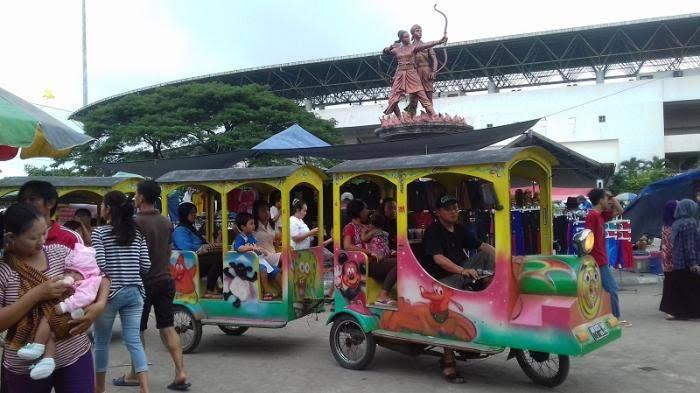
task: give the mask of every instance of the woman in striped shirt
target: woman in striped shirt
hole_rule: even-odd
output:
[[[17,350],[27,336],[26,332],[31,331],[36,318],[32,318],[37,308],[63,297],[68,286],[61,281],[65,268],[65,261],[70,251],[67,247],[57,244],[45,245],[47,230],[46,220],[32,205],[12,205],[5,213],[4,228],[0,228],[0,235],[5,234],[6,245],[4,258],[0,264],[0,332],[9,329],[2,364],[2,390],[8,393],[49,393],[53,390],[57,393],[92,393],[94,389],[94,377],[92,355],[90,351],[90,342],[84,332],[56,342],[55,359],[56,371],[46,379],[32,380],[28,372],[33,362],[20,359],[17,355]],[[30,287],[29,282],[38,280],[42,283]]]
[[[96,383],[95,393],[105,392],[105,381],[109,358],[109,348],[114,320],[119,313],[122,323],[123,339],[132,359],[132,363],[138,378],[141,393],[149,392],[147,359],[140,336],[140,323],[145,293],[141,276],[150,270],[150,260],[146,240],[135,226],[133,202],[120,191],[111,191],[105,195],[101,208],[101,216],[109,223],[95,229],[92,234],[92,244],[96,251],[96,258],[99,266],[111,279],[109,299],[104,312],[94,324]]]

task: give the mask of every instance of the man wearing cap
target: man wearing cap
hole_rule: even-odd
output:
[[[459,215],[458,200],[453,196],[447,195],[438,198],[436,205],[437,220],[427,228],[423,238],[425,253],[422,263],[424,267],[432,276],[448,286],[460,289],[464,288],[469,279],[475,280],[479,278],[476,267],[493,270],[493,261],[495,257],[495,248],[489,244],[481,241],[471,232],[466,230],[464,226],[458,223]],[[468,259],[467,250],[479,250],[481,256],[472,260]]]
[[[438,198],[436,205],[437,220],[427,228],[423,238],[425,253],[422,264],[429,274],[444,284],[459,289],[463,288],[468,279],[478,279],[480,274],[470,265],[467,256],[467,250],[479,249],[481,255],[493,261],[495,257],[495,248],[489,244],[481,242],[473,233],[467,231],[462,225],[458,224],[459,214],[458,200],[454,196],[446,195]],[[461,374],[457,371],[454,351],[444,347],[444,354],[440,362],[443,376],[449,383],[464,383],[465,381]]]

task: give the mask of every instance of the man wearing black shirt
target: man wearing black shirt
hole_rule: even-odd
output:
[[[422,264],[429,274],[443,283],[451,287],[462,289],[466,283],[467,279],[479,279],[478,273],[469,262],[467,251],[477,249],[492,261],[495,256],[495,248],[487,243],[481,242],[472,232],[468,232],[462,225],[458,224],[459,214],[459,208],[457,199],[449,194],[438,199],[436,204],[438,221],[427,228],[423,238],[425,253]]]
[[[429,274],[444,284],[459,289],[463,288],[467,278],[478,279],[479,275],[475,269],[466,267],[468,263],[467,250],[477,249],[492,259],[495,254],[495,248],[489,244],[479,241],[473,233],[467,232],[463,226],[458,224],[459,214],[458,200],[453,196],[446,195],[438,199],[436,205],[436,212],[438,220],[427,228],[423,238],[425,253],[422,264]],[[464,379],[457,370],[455,356],[452,350],[444,348],[444,354],[441,360],[442,375],[449,383],[464,383]]]

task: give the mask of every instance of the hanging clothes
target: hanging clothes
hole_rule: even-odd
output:
[[[471,210],[472,208],[469,191],[467,187],[466,182],[461,182],[457,188],[456,197],[458,200],[460,207],[465,210]]]
[[[633,251],[632,247],[631,228],[631,220],[617,220],[618,236],[618,262],[624,268],[630,269],[634,267]]]
[[[237,188],[228,193],[227,197],[228,211],[238,213],[239,201],[240,195],[242,191],[241,189]]]
[[[246,212],[252,215],[253,205],[256,200],[257,200],[258,196],[257,190],[250,188],[242,189],[238,197],[238,203],[237,212],[240,213]]]
[[[423,182],[416,181],[409,184],[407,188],[407,197],[408,207],[410,211],[418,213],[424,210],[428,210],[427,196],[424,189]]]
[[[179,219],[178,208],[180,204],[182,199],[183,191],[178,189],[173,192],[167,196],[168,206],[168,214],[171,222],[178,223]]]
[[[553,234],[555,245],[554,243],[555,250],[557,254],[563,254],[567,251],[569,246],[568,231],[568,220],[565,215],[561,215],[553,218]]]
[[[197,210],[197,212],[202,212],[206,211],[206,197],[200,192],[196,192],[191,194],[191,201],[195,206]]]
[[[511,211],[511,224],[512,250],[512,255],[522,256],[526,255],[525,244],[525,234],[523,212],[521,211]]]

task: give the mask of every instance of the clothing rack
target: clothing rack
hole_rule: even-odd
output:
[[[538,207],[524,208],[511,208],[511,212],[524,212],[535,211],[539,211],[541,210],[539,206]]]

